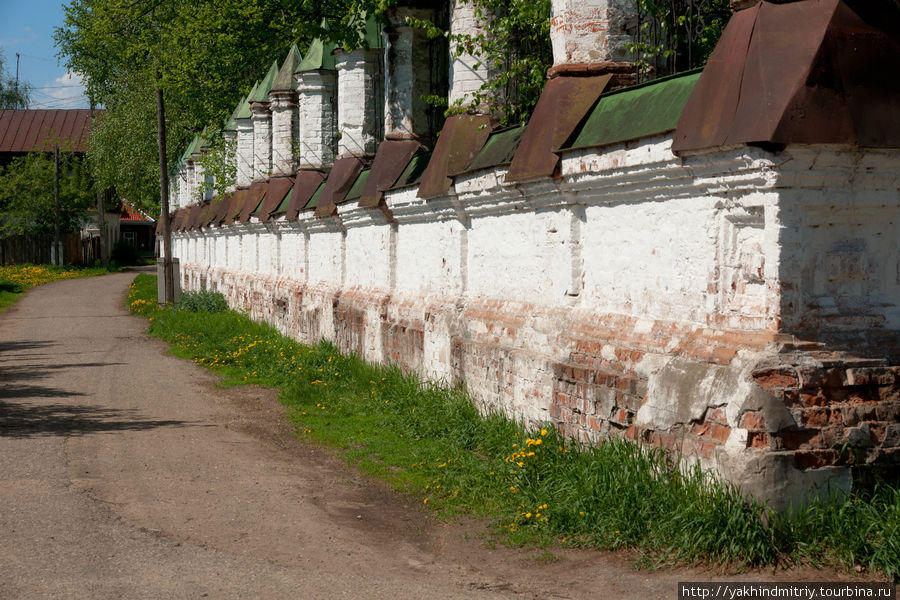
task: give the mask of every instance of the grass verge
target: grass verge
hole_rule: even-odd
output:
[[[97,267],[84,268],[69,266],[61,266],[23,264],[19,265],[0,266],[0,313],[20,298],[29,288],[55,281],[103,274],[108,272],[107,268]]]
[[[492,519],[496,532],[511,544],[555,544],[610,549],[635,548],[652,563],[692,563],[708,561],[733,565],[775,565],[788,562],[861,566],[896,580],[900,574],[900,490],[881,484],[868,494],[814,504],[789,516],[770,514],[764,506],[741,497],[732,486],[716,481],[696,468],[680,472],[669,454],[616,439],[589,448],[562,438],[551,428],[530,429],[497,414],[482,415],[464,392],[425,383],[394,368],[370,365],[352,356],[342,356],[327,342],[310,347],[281,336],[274,329],[222,308],[221,302],[193,297],[180,308],[157,309],[155,276],[141,274],[134,280],[128,299],[132,312],[150,318],[149,332],[171,344],[174,353],[220,373],[228,384],[251,383],[281,389],[281,399],[291,410],[302,436],[341,448],[348,460],[367,473],[386,480],[444,515],[472,514]]]

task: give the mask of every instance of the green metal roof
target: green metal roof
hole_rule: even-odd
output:
[[[307,203],[304,209],[313,209],[317,207],[318,201],[322,194],[327,180],[323,180],[313,195]]]
[[[302,57],[298,48],[295,43],[290,49],[281,68],[278,72],[272,86],[271,91],[286,91],[293,90],[295,86],[293,75],[302,61]]]
[[[363,169],[358,176],[353,185],[345,197],[345,201],[359,199],[362,195],[365,185],[371,171],[371,169]]]
[[[293,190],[293,185],[285,195],[275,210],[272,211],[271,215],[282,214],[286,212],[292,196]]]
[[[261,83],[258,80],[251,90],[239,106],[233,115],[233,119],[249,119],[252,115],[250,108],[250,98],[256,91]]]
[[[391,189],[403,187],[416,184],[420,181],[433,153],[424,153],[413,157],[409,164],[392,187]]]
[[[525,125],[493,132],[481,150],[469,166],[468,172],[510,163],[518,146],[525,129]]]
[[[367,14],[363,10],[362,15],[366,20],[363,41],[360,45],[371,49],[379,49],[384,48],[384,40],[382,34],[382,23],[376,18],[374,14]]]
[[[246,101],[247,96],[243,96],[239,102],[230,116],[226,121],[223,128],[225,130],[231,131],[235,131],[237,127],[236,123],[236,119],[241,109]]]
[[[679,118],[700,76],[700,69],[669,77],[603,94],[581,128],[564,148],[584,148],[611,144],[664,133],[676,129]]]
[[[271,89],[279,70],[278,64],[276,59],[272,64],[262,82],[249,94],[248,99],[249,103],[261,102],[259,103],[268,102],[268,94]]]
[[[334,43],[326,43],[317,37],[311,43],[304,58],[297,67],[295,72],[303,72],[315,70],[334,70],[335,66],[334,57],[332,53],[336,46]]]

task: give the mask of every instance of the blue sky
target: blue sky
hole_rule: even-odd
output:
[[[62,0],[0,0],[0,47],[3,53],[6,73],[14,78],[16,67],[16,52],[20,53],[19,79],[34,86],[29,108],[39,109],[56,108],[88,108],[88,99],[84,96],[80,78],[75,74],[68,73],[65,67],[58,64],[52,36],[54,27],[63,24]]]

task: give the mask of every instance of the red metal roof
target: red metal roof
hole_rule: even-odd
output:
[[[121,201],[121,208],[120,221],[127,221],[144,222],[151,223],[155,221],[128,203],[124,201]]]
[[[73,109],[71,110],[0,110],[0,152],[16,152],[51,151],[57,145],[66,150],[80,152],[86,151],[92,124],[90,109]]]

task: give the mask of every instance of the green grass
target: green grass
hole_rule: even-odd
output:
[[[156,278],[138,275],[128,298],[134,312],[150,317],[150,333],[172,344],[174,353],[222,374],[227,384],[251,383],[278,388],[303,437],[340,448],[348,460],[366,473],[386,480],[442,515],[466,514],[489,518],[500,538],[512,544],[563,545],[610,549],[631,548],[640,550],[645,562],[658,564],[714,562],[736,565],[773,565],[785,562],[809,562],[816,564],[862,565],[895,579],[900,575],[900,490],[882,485],[869,494],[811,505],[791,516],[771,514],[764,506],[741,497],[735,489],[694,468],[678,469],[671,456],[658,449],[641,448],[625,440],[613,439],[599,446],[583,446],[560,437],[553,428],[530,429],[497,414],[481,414],[464,392],[419,381],[395,368],[370,365],[352,356],[342,356],[328,343],[304,346],[236,313],[155,308]],[[187,305],[217,303],[188,296]]]
[[[23,264],[17,265],[0,266],[0,312],[2,312],[24,295],[26,291],[32,287],[59,280],[90,276],[107,273],[108,269],[97,267],[85,268],[70,266],[63,266]]]

